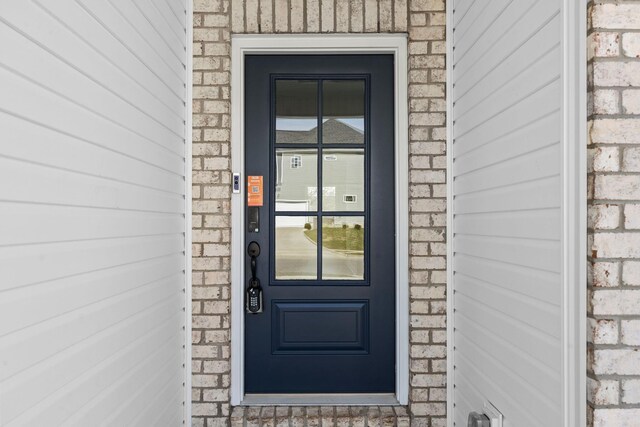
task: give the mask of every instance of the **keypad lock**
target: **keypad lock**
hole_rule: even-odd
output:
[[[246,291],[246,309],[247,313],[255,314],[263,312],[263,303],[262,288],[260,284],[260,281],[257,277],[257,258],[260,253],[260,247],[257,242],[253,241],[249,244],[247,252],[251,259],[251,277],[249,280],[249,285]]]
[[[250,279],[249,283],[250,283],[249,287],[246,292],[246,309],[248,313],[255,314],[262,312],[262,289],[258,279]]]

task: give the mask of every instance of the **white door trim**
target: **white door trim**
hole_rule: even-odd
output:
[[[562,332],[563,350],[563,405],[564,427],[578,427],[586,425],[586,284],[587,229],[586,220],[587,201],[586,108],[587,103],[586,64],[586,18],[587,6],[585,1],[562,0],[563,29],[562,40],[563,61],[562,82],[563,182],[562,221],[563,245],[562,249],[563,301],[563,328]],[[452,168],[453,164],[452,151],[452,98],[447,95],[447,225],[447,345],[447,414],[454,414],[454,367],[453,352],[454,344],[453,267],[453,213]],[[446,0],[447,34],[447,94],[452,93],[453,83],[452,77],[453,17],[454,0]],[[446,425],[453,427],[453,417],[449,416]]]
[[[232,35],[231,88],[232,128],[231,151],[233,172],[244,176],[244,55],[251,54],[393,54],[395,59],[395,149],[396,247],[396,397],[399,404],[407,404],[409,391],[409,276],[408,253],[408,141],[407,54],[407,39],[405,34],[380,35],[376,34],[324,34],[286,35]],[[245,284],[244,271],[245,250],[244,237],[244,215],[243,202],[245,195],[244,181],[240,183],[240,193],[232,195],[231,287],[231,405],[241,405],[244,398],[244,310],[243,305]]]

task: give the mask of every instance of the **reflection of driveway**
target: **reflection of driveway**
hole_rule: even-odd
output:
[[[317,245],[304,235],[304,229],[296,227],[279,227],[276,231],[276,278],[281,279],[316,279]],[[323,275],[325,279],[363,279],[363,254],[345,254],[329,250],[323,250]]]

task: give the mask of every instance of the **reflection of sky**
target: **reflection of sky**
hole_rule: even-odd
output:
[[[277,118],[276,125],[277,130],[290,131],[309,131],[317,126],[317,120],[312,118],[289,119],[283,118]],[[361,132],[364,132],[364,118],[340,118],[336,120],[345,124]],[[323,121],[326,122],[327,118]]]

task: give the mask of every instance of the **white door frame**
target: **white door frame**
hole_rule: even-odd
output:
[[[244,273],[245,252],[244,235],[244,216],[243,201],[245,196],[244,171],[244,55],[252,54],[393,54],[395,67],[395,144],[396,254],[396,398],[399,404],[408,404],[409,382],[409,314],[408,219],[408,127],[407,82],[407,40],[405,34],[377,35],[352,34],[348,35],[328,34],[284,35],[232,35],[232,65],[231,88],[232,128],[231,151],[233,172],[241,174],[240,193],[232,195],[231,287],[231,405],[241,405],[244,399],[244,292],[246,287]]]
[[[562,0],[562,20],[563,24],[562,45],[563,60],[562,81],[562,120],[563,150],[562,230],[563,322],[562,334],[563,380],[563,425],[569,427],[580,427],[586,425],[586,290],[587,230],[586,221],[587,199],[586,108],[587,102],[586,65],[586,18],[587,6],[585,1]],[[454,341],[453,270],[452,266],[454,250],[452,243],[448,243],[447,251],[447,414],[454,414],[453,382],[454,363],[453,356]],[[453,89],[452,72],[453,36],[452,32],[454,0],[446,0],[447,28],[447,183],[451,183],[453,162],[452,155],[452,114],[453,100],[449,95]],[[447,185],[447,242],[453,241],[453,198],[452,185]],[[453,427],[453,417],[449,416],[447,422],[448,427]]]

